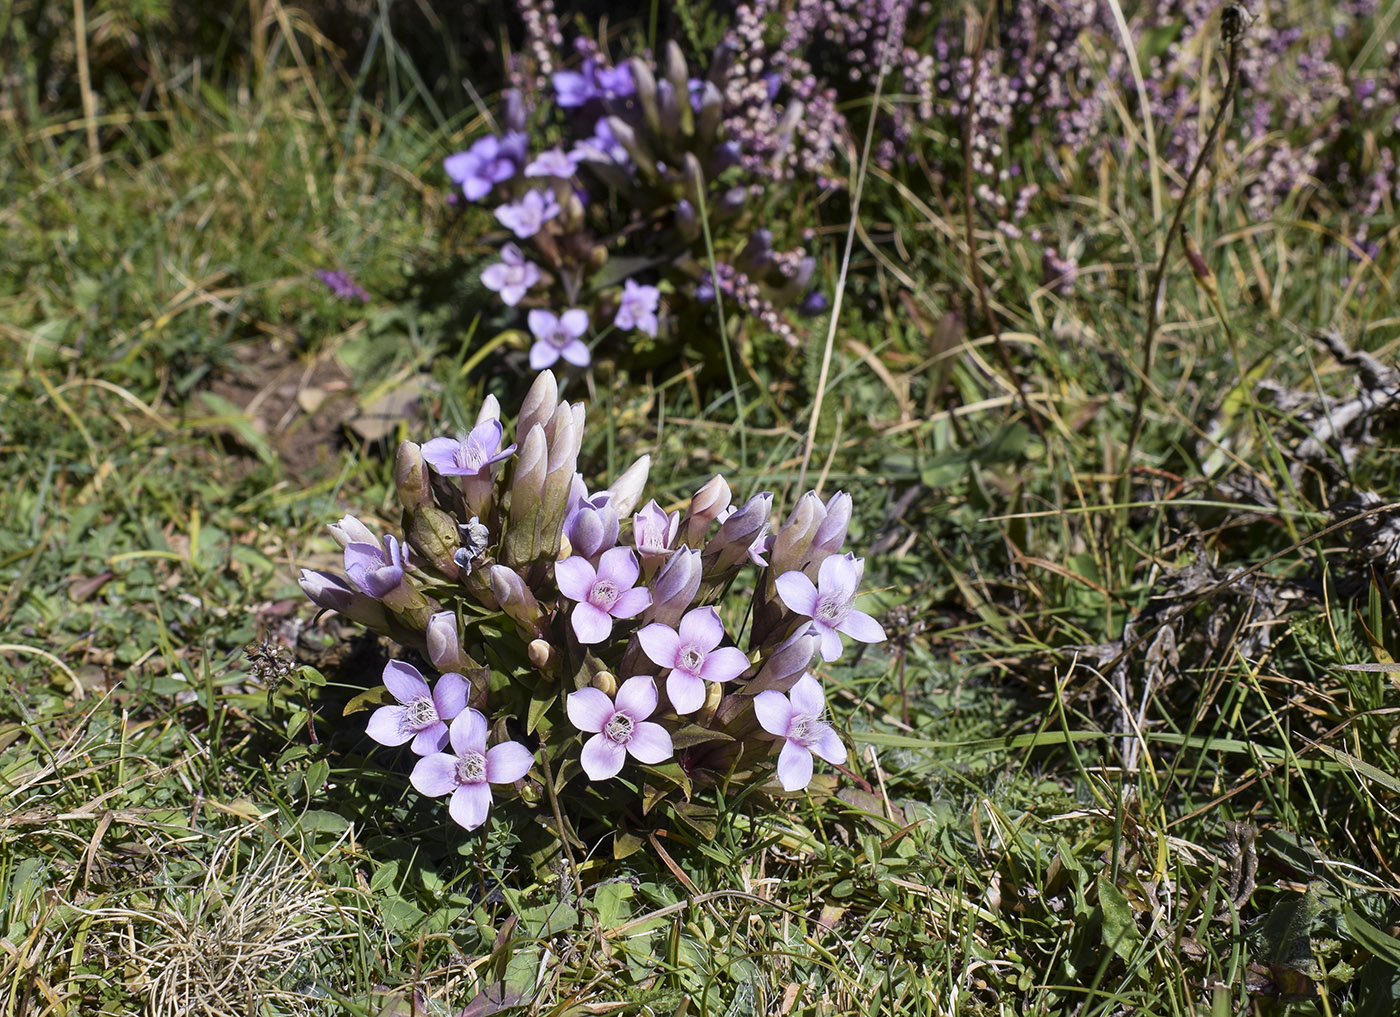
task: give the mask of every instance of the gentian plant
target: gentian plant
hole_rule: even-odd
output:
[[[825,714],[825,698],[813,668],[841,656],[844,642],[874,643],[885,638],[879,622],[855,606],[864,563],[842,550],[851,516],[850,496],[805,494],[772,533],[773,494],[764,491],[735,506],[728,482],[717,476],[671,513],[653,500],[641,505],[651,461],[644,455],[605,489],[589,492],[577,468],[585,408],[559,399],[555,376],[540,373],[520,409],[514,442],[507,446],[497,403],[489,397],[470,433],[401,444],[395,468],[405,536],[379,535],[352,516],[331,526],[344,551],[346,576],[303,570],[301,587],[313,601],[388,637],[431,661],[440,674],[431,682],[406,660],[395,659],[384,669],[384,684],[354,705],[376,705],[367,733],[385,746],[406,745],[420,757],[410,781],[422,795],[451,797],[449,816],[468,830],[484,823],[494,800],[520,790],[537,803],[541,786],[564,817],[590,812],[622,826],[665,801],[675,815],[694,820],[697,789],[715,785],[798,792],[812,780],[814,756],[840,764],[847,754]]]

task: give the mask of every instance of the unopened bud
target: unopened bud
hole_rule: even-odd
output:
[[[462,656],[455,611],[441,611],[434,614],[429,618],[426,633],[426,641],[429,656],[434,666],[441,672],[457,672],[467,665],[467,660]]]
[[[781,575],[801,568],[818,528],[825,518],[825,509],[815,492],[809,491],[801,497],[787,520],[775,535],[770,560],[774,575]]]
[[[612,672],[605,670],[600,670],[593,675],[590,683],[592,687],[603,692],[611,698],[616,695],[618,684],[616,677]]]
[[[695,723],[703,727],[707,726],[713,719],[725,692],[722,684],[714,682],[708,682],[706,689],[706,697],[695,719]]]
[[[518,573],[504,566],[496,565],[491,567],[489,575],[491,588],[502,610],[533,636],[537,636],[542,612],[536,599]]]
[[[420,506],[427,504],[431,501],[430,479],[428,469],[422,458],[420,446],[410,441],[403,441],[397,451],[395,465],[395,482],[399,500],[405,511],[412,512]]]
[[[702,576],[702,555],[698,549],[682,548],[671,555],[657,573],[652,583],[652,604],[642,615],[643,623],[658,622],[674,628],[693,601],[700,587]]]
[[[715,536],[705,547],[705,572],[711,579],[726,572],[746,558],[755,542],[760,539],[768,524],[773,495],[769,492],[762,492],[751,499],[726,519]]]
[[[791,636],[769,655],[753,680],[745,686],[745,691],[755,693],[769,689],[787,692],[808,668],[821,645],[821,636],[811,624]]]
[[[818,526],[808,551],[809,562],[818,564],[826,557],[840,550],[845,541],[852,513],[853,503],[851,496],[845,492],[837,492],[828,501],[825,508],[825,517]]]
[[[662,125],[657,100],[657,83],[648,62],[640,58],[632,58],[629,63],[635,88],[635,98],[642,111],[648,129],[655,135],[662,135]]]
[[[529,643],[527,649],[527,657],[532,665],[539,670],[548,670],[557,658],[557,653],[552,644],[541,638],[536,638]]]
[[[558,402],[558,391],[557,382],[551,371],[544,371],[539,374],[523,400],[517,422],[516,435],[528,435],[535,424],[544,425],[554,413]]]
[[[731,503],[731,494],[729,486],[722,476],[716,475],[698,490],[691,500],[691,504],[682,524],[682,542],[691,547],[698,546],[703,540],[711,524]]]
[[[355,517],[351,515],[346,515],[342,519],[328,527],[333,537],[342,549],[351,543],[379,544],[379,538],[365,525]]]
[[[639,501],[646,484],[651,460],[649,455],[643,455],[635,462],[608,487],[608,492],[611,496],[612,507],[619,518],[624,517],[632,513]]]

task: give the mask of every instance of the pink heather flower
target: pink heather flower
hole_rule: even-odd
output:
[[[527,317],[529,327],[536,340],[530,351],[530,365],[533,370],[539,371],[551,367],[561,357],[571,365],[582,367],[590,362],[590,351],[580,337],[587,331],[589,321],[587,312],[579,307],[564,311],[560,316],[544,310],[531,310]]]
[[[794,791],[807,787],[813,775],[813,753],[834,764],[844,763],[847,757],[846,749],[830,725],[822,719],[825,712],[824,694],[818,682],[810,673],[805,673],[791,688],[790,697],[774,690],[760,692],[753,700],[754,712],[762,727],[770,733],[785,739],[777,764],[777,773],[784,791]]]
[[[604,780],[615,776],[621,769],[627,753],[646,765],[658,763],[673,755],[671,735],[660,725],[645,720],[657,709],[658,695],[654,680],[649,676],[635,676],[622,683],[617,692],[615,704],[603,691],[588,687],[569,694],[565,703],[569,719],[581,731],[595,733],[584,745],[581,756],[582,767],[591,780]]]
[[[467,708],[454,719],[448,732],[452,752],[436,752],[421,759],[410,774],[410,781],[420,793],[434,798],[451,793],[449,812],[454,821],[469,831],[485,822],[492,803],[491,783],[508,784],[520,780],[529,770],[534,760],[533,754],[522,744],[510,741],[486,749],[487,720],[478,710]]]
[[[424,443],[421,449],[422,458],[441,476],[479,476],[488,471],[491,465],[510,456],[516,449],[515,443],[499,451],[504,428],[499,420],[489,418],[477,424],[465,438],[460,440],[448,437],[438,437]]]
[[[538,233],[544,223],[558,215],[561,209],[553,193],[539,190],[530,190],[517,202],[500,205],[494,212],[496,218],[520,239],[526,239]]]
[[[822,638],[821,651],[824,660],[830,662],[840,657],[842,650],[840,632],[860,642],[871,643],[883,641],[886,635],[879,623],[869,615],[853,609],[852,604],[863,573],[863,562],[850,554],[840,556],[832,554],[821,563],[816,585],[801,571],[792,571],[778,577],[776,581],[777,592],[785,605],[795,613],[811,618]]]
[[[351,542],[344,547],[344,566],[347,576],[362,592],[379,599],[398,588],[403,581],[405,562],[404,549],[394,536],[386,535],[383,539],[383,547],[373,543]]]
[[[449,731],[447,723],[457,717],[466,706],[470,686],[462,675],[454,673],[443,674],[432,690],[417,669],[403,661],[391,660],[383,671],[383,682],[399,704],[380,707],[371,716],[367,726],[368,735],[381,744],[396,747],[412,740],[411,749],[420,756],[439,751],[448,744]]]
[[[658,666],[671,669],[667,682],[667,693],[676,712],[685,715],[697,710],[705,700],[705,681],[724,682],[734,679],[749,668],[749,659],[736,647],[718,647],[724,636],[723,624],[715,607],[700,607],[686,613],[681,619],[677,630],[658,622],[645,626],[637,634],[644,652]]]
[[[668,516],[654,499],[632,516],[633,542],[639,555],[644,559],[667,555],[679,527],[680,513],[675,511]]]
[[[632,549],[625,547],[614,547],[602,553],[597,570],[586,560],[574,555],[555,564],[556,583],[565,597],[578,602],[572,613],[571,623],[579,642],[586,645],[603,642],[611,635],[613,620],[633,618],[651,604],[651,594],[647,589],[635,586],[641,571]]]
[[[492,264],[482,271],[481,282],[489,289],[499,294],[506,305],[513,307],[522,299],[528,290],[541,280],[541,272],[535,264],[525,259],[519,248],[513,243],[505,243],[501,250],[501,261]]]
[[[637,329],[654,338],[658,331],[657,311],[659,304],[660,291],[657,287],[637,284],[631,278],[624,281],[624,288],[617,313],[614,319],[614,325],[621,330]]]
[[[525,167],[525,177],[554,177],[565,179],[572,177],[581,158],[581,154],[573,152],[567,153],[561,148],[556,147],[542,153]]]

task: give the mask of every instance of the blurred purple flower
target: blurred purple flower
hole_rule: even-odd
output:
[[[363,303],[369,301],[370,296],[345,270],[334,270],[318,269],[315,273],[317,279],[329,289],[340,299],[349,300],[357,300]]]
[[[863,563],[850,554],[842,556],[832,554],[821,563],[816,585],[801,571],[792,571],[778,577],[776,581],[777,592],[785,605],[795,613],[811,618],[822,638],[821,651],[824,660],[830,662],[840,657],[842,650],[841,633],[861,642],[872,643],[883,641],[886,635],[879,623],[869,615],[853,609],[852,604],[863,573]]]
[[[577,142],[570,153],[582,161],[613,163],[624,167],[630,165],[631,159],[626,149],[618,140],[612,130],[607,118],[603,117],[596,121],[593,135]]]
[[[738,647],[718,647],[725,634],[718,612],[712,607],[700,607],[685,613],[676,629],[660,623],[653,623],[642,628],[637,635],[644,652],[658,666],[672,669],[667,681],[667,693],[676,712],[685,715],[698,709],[705,701],[705,681],[725,682],[740,676],[750,665],[747,657]]]
[[[569,719],[580,731],[595,733],[585,743],[581,756],[582,767],[591,780],[606,780],[620,772],[627,754],[646,764],[659,763],[673,755],[673,745],[670,734],[660,725],[646,720],[658,707],[658,695],[654,680],[651,676],[633,676],[618,688],[615,702],[599,689],[588,687],[569,694],[565,703]]]
[[[443,164],[448,177],[461,187],[464,197],[471,201],[477,201],[489,194],[496,184],[510,179],[516,175],[523,161],[528,140],[522,132],[509,131],[502,137],[490,135],[477,140],[466,150],[446,157]]]
[[[492,264],[483,270],[481,277],[483,285],[500,295],[505,305],[513,307],[522,299],[528,290],[540,280],[541,273],[537,265],[525,259],[518,246],[508,242],[501,247],[501,261]]]
[[[792,686],[789,697],[775,690],[761,691],[753,700],[754,712],[761,726],[770,733],[785,739],[777,764],[777,773],[784,791],[794,791],[807,787],[813,775],[813,753],[834,764],[844,763],[847,757],[846,749],[832,728],[822,719],[825,712],[824,694],[816,679],[807,672]]]
[[[420,755],[438,752],[448,744],[448,723],[466,708],[469,686],[465,678],[458,673],[445,673],[437,680],[435,688],[431,688],[417,669],[403,661],[391,660],[384,668],[382,681],[400,705],[383,706],[373,712],[367,725],[367,733],[374,740],[386,746],[397,746],[412,741],[411,750]]]
[[[525,167],[525,177],[553,177],[567,179],[573,176],[582,155],[576,152],[566,153],[562,148],[556,147],[541,153]]]
[[[477,424],[465,438],[438,437],[424,443],[421,449],[422,458],[441,476],[480,476],[492,465],[508,457],[517,449],[515,443],[499,451],[504,428],[499,420],[489,418]]]
[[[495,210],[495,217],[519,238],[526,239],[538,233],[544,223],[558,215],[561,210],[557,201],[552,193],[539,190],[530,190],[518,202],[503,204]]]
[[[393,535],[385,535],[382,546],[370,543],[352,542],[344,548],[344,566],[347,576],[361,591],[375,598],[382,598],[397,588],[403,582],[405,561],[403,547]]]
[[[659,304],[660,290],[654,286],[638,284],[631,279],[626,279],[620,300],[619,307],[614,319],[614,325],[621,330],[637,329],[654,338],[658,331],[658,319],[656,314]]]
[[[536,340],[530,351],[530,365],[533,370],[539,371],[550,367],[562,357],[568,363],[581,367],[589,364],[590,354],[587,346],[580,337],[587,331],[589,322],[587,311],[575,307],[557,315],[545,310],[531,310],[527,317],[528,325]]]
[[[555,563],[556,584],[565,597],[578,602],[571,616],[572,627],[580,643],[587,645],[603,642],[611,635],[613,620],[633,618],[651,604],[651,594],[647,589],[635,586],[641,571],[631,548],[615,547],[602,554],[596,570],[587,560],[574,556]]]
[[[467,708],[454,719],[449,729],[449,739],[452,752],[436,752],[421,759],[410,774],[410,781],[420,793],[432,797],[452,794],[449,812],[454,821],[469,831],[486,821],[493,799],[489,784],[512,784],[526,776],[534,760],[533,753],[519,742],[507,741],[486,749],[487,720],[478,710]]]

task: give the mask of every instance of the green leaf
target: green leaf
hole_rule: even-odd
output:
[[[558,696],[557,692],[551,691],[542,695],[536,694],[530,701],[527,715],[526,734],[534,733],[542,719],[548,710],[557,700]]]
[[[198,419],[190,422],[193,427],[224,427],[232,431],[242,443],[252,450],[265,463],[275,463],[276,455],[265,439],[257,430],[251,418],[242,410],[230,401],[207,391],[202,391],[199,396],[213,416]]]
[[[397,887],[399,868],[399,861],[391,860],[376,867],[373,875],[369,881],[369,888],[371,892],[382,893]]]
[[[1098,898],[1103,917],[1102,924],[1103,941],[1125,962],[1131,961],[1142,938],[1134,913],[1126,896],[1109,878],[1101,873],[1097,878]]]
[[[518,914],[521,925],[532,938],[543,939],[577,928],[580,918],[576,909],[562,901],[551,905],[544,905],[525,909]]]
[[[1400,941],[1370,923],[1350,907],[1343,907],[1342,914],[1344,925],[1352,940],[1374,956],[1400,969]]]
[[[385,686],[378,686],[352,698],[345,706],[341,715],[346,716],[375,707],[391,704],[396,701],[392,695]]]
[[[594,889],[592,895],[593,907],[599,923],[603,929],[610,929],[631,917],[632,911],[630,901],[634,894],[633,886],[621,880],[599,884]]]
[[[1255,939],[1261,960],[1273,965],[1303,972],[1310,972],[1316,969],[1310,938],[1312,927],[1324,908],[1317,884],[1311,884],[1302,896],[1282,899],[1272,907],[1263,920]]]

